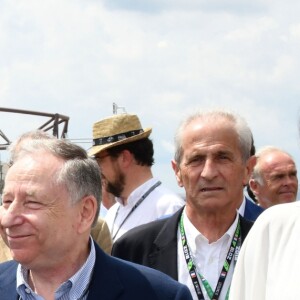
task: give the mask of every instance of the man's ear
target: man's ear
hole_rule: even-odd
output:
[[[253,171],[254,167],[256,163],[256,156],[252,155],[254,156],[251,156],[248,160],[246,164],[245,176],[244,181],[244,185],[245,187],[248,183],[251,177],[251,175]]]
[[[134,158],[133,154],[129,151],[127,150],[123,150],[120,154],[118,158],[120,164],[121,162],[122,166],[126,168],[126,167],[130,166],[130,165],[132,162]]]
[[[93,224],[94,219],[97,212],[97,202],[95,197],[91,195],[83,198],[80,202],[80,220],[78,229],[79,233],[82,233],[88,230],[90,230]]]
[[[181,172],[181,171],[178,165],[175,160],[173,160],[171,161],[172,167],[173,168],[176,178],[177,182],[180,187],[183,187]]]
[[[257,184],[256,180],[252,179],[250,179],[249,184],[251,190],[255,196],[255,197],[257,196],[258,188],[258,182]]]

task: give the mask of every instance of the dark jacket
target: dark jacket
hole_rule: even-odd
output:
[[[178,281],[177,258],[177,233],[179,221],[183,208],[169,218],[163,219],[139,226],[129,231],[121,237],[113,244],[112,255],[126,260],[147,266],[163,272]],[[248,221],[241,216],[241,237],[243,242],[251,227],[253,222]]]
[[[87,300],[98,300],[102,299],[109,300],[156,300],[175,300],[193,300],[187,287],[178,283],[167,276],[155,270],[127,262],[111,257],[104,253],[95,243],[96,253],[96,260],[94,270],[89,288],[89,292]],[[16,290],[16,270],[18,264],[14,260],[0,264],[0,300],[17,300],[18,296]]]
[[[264,210],[263,208],[254,203],[249,199],[246,196],[246,203],[245,207],[244,216],[242,216],[246,219],[254,222],[257,218]]]

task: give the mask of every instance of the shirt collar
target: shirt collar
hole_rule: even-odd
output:
[[[60,287],[57,290],[55,294],[60,295],[60,296],[66,293],[70,294],[69,295],[69,299],[77,299],[84,295],[88,291],[89,285],[91,279],[96,258],[95,250],[95,246],[92,238],[90,236],[90,251],[89,255],[87,259],[80,269],[70,278],[66,282],[62,283]],[[17,268],[16,285],[17,283],[17,291],[22,298],[22,299],[26,299],[26,294],[30,291],[34,295],[36,295],[29,286],[28,281],[28,269],[19,264]]]
[[[246,198],[244,195],[242,203],[239,208],[238,211],[241,216],[244,216],[246,204]]]
[[[196,253],[197,245],[197,239],[201,239],[203,241],[208,244],[208,241],[206,237],[200,232],[199,232],[189,219],[186,214],[186,206],[183,211],[183,219],[185,232],[187,241],[188,241],[190,249],[192,253]],[[216,243],[220,241],[221,240],[226,240],[227,243],[231,242],[232,239],[235,233],[239,218],[239,214],[237,213],[234,221],[227,231],[224,234]]]
[[[150,179],[141,185],[133,191],[132,191],[127,200],[127,205],[125,205],[130,207],[135,205],[138,200],[142,197],[145,192],[146,191],[157,182],[158,182],[158,180],[154,178],[152,178]],[[123,202],[120,198],[116,198],[116,201],[121,205],[119,206],[124,206],[123,203]]]

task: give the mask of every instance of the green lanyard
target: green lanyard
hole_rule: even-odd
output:
[[[211,300],[215,300],[219,299],[220,294],[227,275],[230,267],[231,261],[235,255],[235,260],[236,259],[241,243],[240,220],[239,220],[229,249],[222,269],[219,278],[216,288],[214,292],[211,287],[207,280],[197,270],[191,254],[189,246],[188,246],[185,232],[183,222],[183,213],[180,219],[179,226],[181,237],[184,254],[186,261],[188,270],[196,292],[197,296],[199,300],[205,300],[204,295],[201,289],[200,283],[198,277],[199,276],[204,287],[208,295]],[[227,300],[229,296],[229,288],[225,299]]]

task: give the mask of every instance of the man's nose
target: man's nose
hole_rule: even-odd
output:
[[[217,170],[216,166],[213,161],[212,159],[206,159],[203,166],[202,173],[201,171],[201,176],[206,179],[209,180],[213,179],[216,175],[217,174]]]
[[[22,205],[16,201],[14,200],[8,207],[2,206],[0,212],[0,217],[1,227],[6,228],[8,228],[13,226],[22,224],[23,220],[22,215]]]

